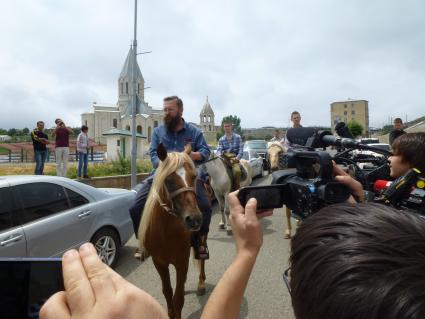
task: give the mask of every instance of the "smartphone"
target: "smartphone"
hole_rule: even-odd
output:
[[[263,211],[268,209],[281,208],[283,205],[283,190],[281,185],[266,185],[264,186],[253,186],[243,187],[239,190],[238,197],[241,204],[244,208],[250,198],[255,198],[257,201],[257,211]]]
[[[59,291],[64,290],[61,258],[0,258],[0,318],[38,318],[40,309],[44,303],[50,296]]]

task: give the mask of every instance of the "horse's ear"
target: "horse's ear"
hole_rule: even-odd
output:
[[[157,154],[160,160],[163,161],[165,160],[167,156],[167,152],[163,144],[161,143],[160,143],[157,148]]]
[[[185,154],[186,152],[189,156],[192,151],[192,148],[191,143],[187,143],[185,146],[184,150]]]

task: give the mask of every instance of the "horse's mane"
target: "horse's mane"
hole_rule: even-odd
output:
[[[189,156],[189,155],[184,152],[172,152],[167,154],[166,160],[161,161],[156,171],[152,186],[147,199],[138,232],[138,236],[142,247],[144,245],[146,233],[152,221],[154,211],[160,197],[163,201],[168,192],[165,187],[165,179],[171,174],[186,163],[190,165],[193,174],[196,175],[196,169],[193,162]]]
[[[280,150],[281,150],[285,153],[287,152],[287,148],[283,146],[280,142],[276,141],[272,142],[269,142],[267,148],[268,146],[268,150],[272,148],[280,148]]]

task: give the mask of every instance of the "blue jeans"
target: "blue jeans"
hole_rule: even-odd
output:
[[[78,152],[78,171],[77,176],[80,177],[81,177],[81,172],[83,166],[83,176],[87,176],[88,157],[88,153],[86,153]]]
[[[43,175],[44,165],[47,155],[47,150],[42,151],[38,150],[35,150],[34,154],[35,158],[35,164],[36,162],[34,174],[37,175]]]

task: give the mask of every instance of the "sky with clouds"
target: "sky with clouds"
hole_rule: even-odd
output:
[[[348,99],[365,99],[369,101],[371,126],[381,126],[395,116],[410,120],[425,115],[425,104],[423,96],[425,89],[425,1],[421,0],[269,0],[263,1],[241,0],[164,0],[156,1],[138,0],[138,51],[153,51],[137,58],[146,82],[145,100],[152,106],[161,109],[163,96],[178,94],[185,103],[184,118],[198,123],[200,110],[208,96],[218,122],[224,116],[232,114],[241,117],[242,127],[289,126],[289,113],[295,109],[301,112],[304,125],[330,125],[330,103]],[[133,38],[134,0],[21,0],[0,2],[0,128],[22,127],[34,127],[37,120],[44,120],[50,128],[55,118],[60,117],[70,126],[81,125],[81,113],[89,111],[93,102],[117,103],[117,80]]]

